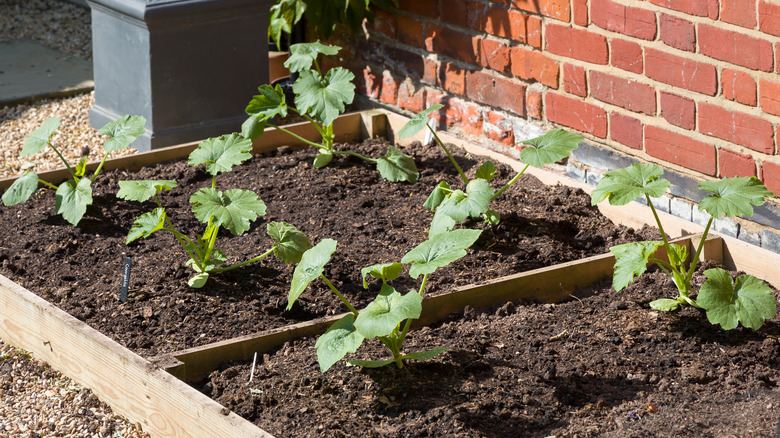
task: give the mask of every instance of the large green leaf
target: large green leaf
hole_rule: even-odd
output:
[[[22,149],[20,153],[21,156],[29,156],[39,152],[45,148],[54,132],[60,127],[60,117],[51,117],[46,119],[40,127],[36,129],[26,138]]]
[[[367,339],[388,335],[404,320],[419,318],[422,310],[422,298],[417,291],[411,291],[403,296],[392,287],[384,283],[378,296],[360,312],[354,323],[355,327],[360,334]]]
[[[330,46],[322,44],[318,41],[311,43],[301,43],[290,46],[290,57],[285,61],[284,66],[288,68],[291,72],[302,72],[310,70],[314,62],[320,54],[329,56],[338,54],[341,47],[337,46]]]
[[[591,194],[591,200],[594,205],[608,198],[611,205],[624,205],[644,195],[657,198],[663,196],[670,184],[667,180],[659,177],[663,174],[663,169],[655,165],[638,163],[634,163],[625,168],[607,172]]]
[[[75,180],[71,180],[61,183],[56,191],[55,202],[56,212],[62,215],[63,218],[73,225],[77,225],[87,210],[87,206],[92,204],[92,195],[91,182],[88,178],[83,178],[77,184]]]
[[[483,179],[489,182],[491,182],[497,170],[494,165],[492,161],[486,161],[478,168],[475,174],[475,178],[479,179]]]
[[[165,225],[166,215],[164,208],[157,208],[152,211],[143,214],[136,219],[127,236],[126,244],[129,244],[139,238],[146,238],[155,232],[163,229]]]
[[[288,301],[287,310],[291,309],[294,303],[312,281],[320,277],[324,271],[324,267],[330,260],[331,256],[336,249],[337,241],[330,239],[325,239],[304,253],[299,264],[297,265],[293,274],[290,291],[288,295]]]
[[[493,190],[487,180],[476,178],[468,183],[466,193],[459,190],[451,192],[438,207],[431,222],[430,235],[438,234],[451,228],[454,222],[460,222],[469,217],[477,218],[488,211],[489,206],[494,194]]]
[[[117,197],[131,201],[144,202],[164,190],[169,190],[177,186],[176,180],[134,180],[132,181],[119,181],[119,190],[116,195]]]
[[[480,236],[481,230],[460,229],[441,233],[431,237],[427,240],[411,250],[402,258],[401,262],[407,264],[413,264],[410,268],[410,276],[417,279],[420,275],[433,273],[437,268],[446,266],[452,262],[466,255],[466,249],[470,247]]]
[[[578,144],[583,140],[582,136],[560,129],[556,129],[533,139],[523,141],[522,143],[528,146],[521,151],[521,160],[525,163],[538,167],[553,163],[569,156],[572,151],[578,148]]]
[[[429,119],[430,114],[444,107],[442,104],[435,104],[414,116],[397,132],[400,139],[411,137],[417,134],[418,132],[426,127]]]
[[[301,72],[299,77],[293,85],[293,90],[296,95],[295,104],[299,112],[309,114],[318,122],[325,126],[330,126],[333,122],[345,109],[345,105],[352,103],[355,93],[355,86],[352,82],[354,78],[354,73],[341,67],[336,67],[328,71],[324,79],[316,71],[306,70]]]
[[[238,134],[234,133],[229,135],[212,138],[203,141],[198,146],[189,156],[188,163],[194,166],[201,164],[206,164],[206,169],[209,174],[216,175],[221,172],[227,172],[231,170],[233,166],[237,165],[248,159],[252,156],[249,152],[252,148],[252,141]]]
[[[649,259],[664,242],[659,241],[648,241],[644,242],[633,242],[611,247],[610,251],[614,254],[616,259],[614,268],[613,281],[613,286],[616,291],[621,290],[633,281],[634,277],[640,275],[646,271]]]
[[[234,235],[239,235],[247,231],[250,227],[250,223],[256,220],[258,216],[264,216],[266,209],[265,203],[252,191],[240,189],[232,189],[222,192],[213,188],[203,188],[191,195],[190,202],[194,203],[192,210],[195,217],[203,223],[208,223],[213,216],[214,225],[222,226],[229,230]]]
[[[264,121],[260,121],[256,118],[250,115],[241,126],[241,136],[242,136],[250,140],[255,140],[263,134],[266,127],[266,123]]]
[[[278,51],[281,49],[280,44],[283,32],[291,35],[294,24],[298,22],[302,17],[307,5],[304,0],[277,0],[275,4],[270,8],[269,13],[268,33],[270,38],[276,43]]]
[[[765,197],[774,197],[771,191],[767,190],[763,183],[755,177],[735,177],[731,178],[724,178],[718,181],[703,181],[699,183],[699,188],[712,193],[700,201],[698,210],[703,210],[718,219],[723,215],[730,217],[739,216],[753,216],[753,206],[759,206],[765,203]]]
[[[407,182],[414,183],[418,180],[419,175],[413,158],[403,153],[393,146],[389,146],[387,154],[379,158],[376,163],[377,169],[382,177],[391,182]]]
[[[348,353],[355,353],[362,343],[364,339],[362,335],[357,331],[354,325],[354,315],[351,313],[346,315],[335,323],[321,336],[317,340],[315,346],[320,367],[321,372],[325,372],[334,364],[340,360]]]
[[[402,264],[395,262],[391,263],[376,264],[366,267],[361,270],[361,275],[363,279],[363,284],[364,288],[368,289],[367,277],[370,276],[374,278],[382,280],[383,282],[390,281],[398,278],[403,269]]]
[[[311,248],[311,244],[306,235],[298,230],[291,224],[284,222],[270,222],[267,226],[267,234],[276,241],[273,246],[275,256],[287,264],[295,263],[299,263],[304,252]]]
[[[441,181],[437,186],[431,193],[425,202],[423,206],[429,210],[434,211],[444,200],[452,191],[451,186],[445,181]]]
[[[35,191],[37,190],[39,179],[38,175],[34,172],[25,172],[25,174],[15,180],[9,188],[5,192],[2,197],[4,205],[9,206],[26,202]]]
[[[105,135],[109,136],[103,146],[106,151],[116,151],[127,147],[139,137],[145,133],[145,129],[146,119],[142,116],[134,116],[126,115],[107,124],[98,131],[98,135]]]
[[[736,328],[740,321],[745,327],[756,330],[760,328],[765,320],[775,316],[777,303],[773,293],[767,284],[755,277],[748,275],[742,275],[738,277],[735,284],[730,274],[721,268],[705,270],[705,274],[708,279],[702,286],[696,300],[697,304],[706,310],[708,320],[713,324],[720,324],[723,329],[728,330]]]
[[[245,110],[247,114],[252,116],[261,121],[267,121],[278,115],[282,117],[286,117],[288,108],[286,103],[284,91],[278,83],[275,87],[265,84],[258,87],[259,95],[255,95],[249,103]]]

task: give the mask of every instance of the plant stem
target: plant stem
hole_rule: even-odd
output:
[[[678,260],[676,252],[671,249],[671,248],[657,212],[653,205],[649,195],[645,193],[645,196],[647,203],[650,207],[659,229],[670,264],[675,272],[679,272],[680,268],[684,261]],[[687,297],[690,286],[690,282],[686,280],[685,284],[681,285],[677,284],[678,290],[681,295]],[[671,276],[675,279],[675,275]],[[682,267],[683,271],[684,267]]]
[[[265,257],[273,252],[274,248],[271,249],[264,253],[258,256],[240,263],[226,267],[211,270],[210,273],[223,272],[228,271],[254,262],[259,260]]]
[[[39,179],[39,182],[53,189],[57,190],[59,187],[46,181]]]
[[[333,154],[344,154],[354,156],[356,157],[367,161],[376,163],[379,160],[366,157],[358,153],[350,151],[332,151]]]
[[[91,184],[92,182],[93,184],[95,179],[102,169],[107,158],[110,152],[106,152],[98,167],[93,174],[90,180]]]
[[[59,157],[75,180],[78,183],[79,179],[69,164],[64,158],[60,152],[56,147],[54,147],[52,143],[48,142],[47,143],[55,152]]]
[[[528,168],[530,164],[526,164],[526,165],[521,172],[520,172],[497,192],[495,193],[491,199],[492,202],[495,199],[499,196],[516,182],[524,173]]]
[[[328,150],[328,148],[324,145],[313,142],[302,137],[282,127],[272,124],[268,125],[271,126],[281,131],[286,133],[299,140],[309,145],[317,148],[323,150]]]
[[[715,217],[711,216],[708,222],[702,235],[702,237],[690,266],[689,271],[686,276],[686,279],[689,284],[691,281],[702,250],[711,225]]]
[[[181,245],[189,255],[192,260],[200,266],[201,266],[202,262],[198,259],[195,253],[191,251],[186,249],[188,244],[193,247],[197,248],[197,245],[187,236],[183,234],[176,230],[172,222],[166,212],[165,217],[165,222],[169,228],[164,228],[171,232],[177,239]],[[165,210],[156,194],[153,197],[158,207],[159,208]]]
[[[402,345],[409,330],[411,325],[411,319],[407,319],[405,323],[404,328],[399,337],[399,344]],[[424,294],[424,288],[426,284],[429,274],[425,274],[423,278],[419,292],[419,295],[422,297]]]
[[[470,182],[463,171],[457,163],[451,153],[440,139],[434,130],[430,126],[426,124],[426,125],[433,135],[437,142],[443,149],[452,163],[455,167],[465,184],[467,184]]]
[[[329,287],[339,298],[352,313],[357,317],[360,314],[337,289],[322,273],[320,276]]]

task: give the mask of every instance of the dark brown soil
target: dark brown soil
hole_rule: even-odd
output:
[[[428,361],[410,362],[401,370],[392,365],[378,370],[336,364],[325,374],[319,373],[313,338],[290,342],[272,355],[264,355],[255,369],[253,383],[248,383],[251,363],[227,364],[199,386],[214,399],[278,437],[566,437],[776,437],[780,412],[780,317],[767,322],[759,332],[741,328],[726,332],[708,323],[703,313],[690,307],[673,314],[654,312],[647,304],[654,299],[676,296],[673,284],[661,272],[647,274],[623,291],[615,293],[608,280],[579,292],[576,299],[554,305],[527,302],[480,310],[469,309],[449,321],[411,333],[405,346],[407,353],[448,345],[450,350]],[[386,358],[389,354],[377,340],[366,343],[353,358]]]
[[[152,356],[344,311],[323,284],[313,284],[290,312],[284,312],[293,269],[270,256],[258,263],[212,277],[204,289],[190,289],[185,282],[194,272],[184,265],[187,258],[171,233],[159,233],[128,246],[123,242],[136,217],[155,208],[154,202],[131,203],[115,198],[119,180],[176,179],[180,186],[159,196],[179,230],[191,236],[205,228],[191,214],[189,196],[212,181],[201,165],[196,169],[182,161],[148,167],[138,173],[121,170],[102,173],[94,185],[94,202],[77,228],[70,225],[54,213],[54,192],[42,189],[23,205],[0,208],[0,225],[3,241],[0,251],[0,272],[143,356]],[[424,239],[432,214],[421,206],[436,183],[444,179],[457,186],[458,176],[439,148],[425,148],[418,144],[404,150],[415,157],[422,176],[417,184],[388,183],[366,162],[342,156],[320,171],[311,166],[315,151],[286,148],[254,158],[217,178],[218,189],[243,188],[255,191],[267,205],[267,213],[245,235],[234,237],[224,230],[216,245],[227,253],[231,265],[267,251],[272,242],[265,232],[267,222],[284,220],[296,226],[315,243],[325,238],[335,238],[340,245],[325,273],[359,308],[374,298],[375,292],[361,289],[360,267],[397,260]],[[638,238],[633,231],[613,225],[594,208],[585,192],[564,187],[548,187],[526,175],[492,205],[504,218],[496,228],[475,221],[465,225],[485,230],[469,256],[432,276],[430,293],[608,251],[609,246]],[[131,289],[127,303],[118,302],[123,259],[128,256],[133,258]],[[378,141],[369,141],[354,148],[365,155],[377,157],[385,152],[387,146]],[[480,162],[461,153],[457,156],[462,167],[473,174]],[[498,187],[513,176],[511,169],[500,165],[494,186]],[[405,280],[408,287],[417,286],[415,281]]]

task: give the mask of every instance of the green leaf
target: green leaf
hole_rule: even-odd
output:
[[[449,347],[439,347],[430,350],[419,352],[414,352],[403,355],[401,359],[408,360],[406,359],[413,360],[426,360],[449,350]]]
[[[348,353],[355,353],[362,343],[364,339],[362,335],[356,331],[354,324],[354,315],[350,313],[341,318],[335,323],[321,336],[317,340],[315,346],[320,367],[321,372],[325,372],[334,364],[340,360]]]
[[[254,95],[245,110],[247,114],[256,118],[262,122],[267,121],[278,115],[282,117],[286,117],[288,107],[286,103],[284,91],[279,83],[275,87],[265,84],[258,87],[259,95]]]
[[[431,237],[426,241],[411,250],[402,258],[401,262],[407,264],[413,264],[410,268],[410,276],[417,279],[420,275],[433,273],[437,268],[446,266],[452,262],[466,255],[466,249],[470,247],[480,236],[481,230],[460,229],[441,233]]]
[[[398,131],[398,136],[402,139],[412,137],[427,126],[428,121],[430,114],[444,107],[442,104],[435,104],[414,116]]]
[[[489,182],[492,180],[497,170],[492,162],[493,161],[486,161],[477,169],[476,173],[475,178],[479,179],[483,179]]]
[[[228,259],[224,251],[220,250],[221,249],[214,248],[206,264],[214,267],[223,263]]]
[[[276,241],[273,246],[275,256],[287,264],[295,263],[299,263],[304,252],[311,248],[311,244],[306,235],[298,230],[291,224],[284,222],[270,222],[267,226],[267,234]]]
[[[329,56],[338,54],[341,47],[335,46],[322,45],[319,41],[311,43],[301,43],[290,46],[290,57],[285,61],[284,66],[288,68],[291,72],[303,72],[309,70],[314,62],[320,54]]]
[[[638,276],[646,271],[649,259],[664,242],[659,241],[648,241],[644,242],[633,242],[611,247],[610,251],[614,254],[616,259],[614,268],[613,281],[613,286],[616,291],[621,290],[634,280],[634,276]]]
[[[430,234],[438,234],[443,230],[451,228],[452,222],[443,217],[449,217],[455,222],[460,222],[469,217],[477,218],[487,211],[495,191],[486,180],[477,178],[468,183],[466,194],[459,190],[450,193],[438,207],[431,224]]]
[[[117,197],[131,201],[144,202],[164,190],[169,190],[177,186],[176,180],[140,180],[138,181],[119,181],[119,190],[116,195]]]
[[[208,223],[210,218],[214,218],[214,224],[225,227],[234,235],[239,235],[247,231],[250,227],[250,223],[256,220],[258,216],[264,216],[266,209],[265,203],[252,191],[240,189],[232,189],[222,192],[212,188],[203,188],[191,195],[190,202],[194,203],[192,210],[196,218],[204,223]]]
[[[382,289],[378,296],[360,312],[354,323],[355,327],[360,334],[367,339],[388,335],[405,320],[419,318],[422,310],[422,298],[417,291],[411,291],[403,296],[392,287],[383,282]]]
[[[325,126],[330,126],[333,122],[345,109],[345,105],[352,103],[355,93],[355,86],[352,82],[354,78],[354,73],[341,67],[336,67],[328,71],[324,79],[317,72],[310,70],[305,70],[301,72],[299,77],[293,85],[293,90],[296,95],[295,104],[299,112],[309,114],[318,122]]]
[[[681,303],[677,300],[664,298],[665,299],[661,299],[655,300],[650,303],[651,308],[660,311],[669,312],[673,311],[677,309]]]
[[[88,179],[81,179],[77,184],[75,180],[70,180],[60,184],[56,192],[55,199],[56,212],[61,215],[65,220],[76,226],[85,213],[88,205],[92,204],[92,196],[91,181]]]
[[[776,301],[773,293],[767,284],[755,277],[748,275],[741,275],[734,284],[731,274],[720,268],[705,270],[705,275],[708,279],[702,286],[697,297],[697,304],[706,310],[708,320],[713,324],[720,324],[723,329],[728,330],[736,328],[740,321],[745,327],[757,330],[762,326],[765,319],[773,318],[776,313]]]
[[[252,148],[252,141],[238,134],[234,133],[227,136],[222,136],[205,140],[199,144],[197,148],[189,155],[188,164],[195,166],[202,164],[206,164],[206,169],[209,174],[216,175],[221,172],[228,172],[235,166],[252,157],[249,152]]]
[[[315,157],[313,164],[315,168],[321,168],[327,166],[331,162],[333,158],[333,154],[328,152],[322,152]]]
[[[250,140],[255,140],[261,136],[264,132],[267,123],[259,121],[256,117],[251,116],[242,124],[241,135],[242,136]]]
[[[368,288],[367,278],[369,275],[374,278],[381,280],[384,282],[393,280],[398,278],[404,267],[400,263],[395,262],[391,263],[376,264],[366,267],[361,270],[361,275],[363,279],[363,284],[364,288]]]
[[[608,198],[611,205],[624,205],[644,195],[657,198],[663,196],[670,184],[667,180],[659,177],[663,174],[663,170],[659,166],[648,164],[635,163],[625,168],[607,172],[591,194],[591,200],[594,205]]]
[[[485,221],[494,226],[497,226],[500,222],[501,218],[499,213],[493,210],[487,210],[484,214]]]
[[[126,244],[129,244],[139,238],[145,238],[157,231],[163,229],[165,225],[166,214],[164,208],[157,208],[152,211],[143,214],[136,219],[127,236]]]
[[[46,119],[40,127],[36,129],[26,138],[22,149],[20,153],[21,156],[29,156],[39,152],[45,148],[54,132],[60,127],[60,117],[51,117]]]
[[[79,162],[74,169],[75,176],[80,178],[84,176],[86,172],[87,157],[85,155]]]
[[[294,303],[312,281],[320,277],[324,271],[324,267],[330,260],[331,256],[335,251],[337,244],[336,240],[329,239],[325,239],[305,252],[302,257],[300,263],[296,266],[291,284],[291,288],[288,297],[288,301],[287,310],[291,309]]]
[[[366,368],[379,368],[395,363],[395,359],[388,359],[384,360],[356,360],[348,361],[349,364],[353,366],[360,366]]]
[[[105,150],[110,152],[122,149],[127,147],[139,137],[145,133],[145,129],[146,119],[142,116],[134,116],[126,115],[118,119],[107,124],[98,131],[98,135],[105,135],[109,136],[103,146]]]
[[[403,153],[399,150],[389,145],[387,154],[379,158],[376,163],[377,169],[382,177],[391,182],[407,182],[414,183],[418,180],[419,175],[413,158]]]
[[[302,0],[279,0],[269,9],[269,21],[268,28],[269,36],[276,44],[278,49],[280,49],[281,36],[282,32],[291,34],[293,26],[301,19],[306,8],[306,3]]]
[[[451,186],[445,181],[441,181],[437,186],[431,193],[425,202],[423,206],[429,210],[434,211],[444,200],[452,191]]]
[[[532,166],[539,167],[556,162],[564,158],[568,157],[573,150],[577,149],[578,145],[582,140],[582,136],[568,132],[562,129],[556,129],[533,139],[523,141],[522,144],[529,146],[521,150],[521,160],[526,163]]]
[[[23,203],[27,201],[33,193],[37,190],[39,179],[38,175],[34,172],[25,172],[25,174],[15,180],[9,188],[5,192],[2,197],[3,203],[7,206]]]
[[[192,288],[202,288],[206,283],[209,277],[209,273],[200,273],[188,279],[188,285]]]
[[[724,178],[718,181],[703,181],[699,183],[699,189],[712,193],[699,202],[699,211],[705,211],[715,218],[719,218],[724,215],[729,217],[740,216],[753,216],[753,206],[759,206],[765,203],[765,197],[774,197],[771,191],[767,190],[763,183],[755,177],[735,177],[731,178]]]

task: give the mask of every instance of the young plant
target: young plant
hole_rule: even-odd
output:
[[[37,189],[39,183],[56,190],[55,210],[67,221],[73,225],[77,225],[85,214],[88,206],[92,204],[92,184],[102,168],[110,152],[125,148],[143,134],[146,121],[144,117],[126,115],[106,125],[97,132],[108,137],[103,146],[105,154],[98,167],[90,178],[86,178],[87,160],[86,155],[74,168],[69,164],[55,145],[51,143],[51,138],[60,125],[60,118],[56,117],[49,118],[26,138],[20,155],[24,157],[33,155],[43,150],[48,146],[56,153],[71,175],[70,179],[58,185],[42,180],[35,172],[27,171],[12,184],[2,196],[3,203],[8,206],[26,202]]]
[[[413,117],[399,132],[399,138],[407,138],[415,135],[421,130],[427,127],[438,144],[444,151],[459,174],[465,187],[465,191],[455,189],[446,181],[440,182],[427,199],[424,206],[435,213],[431,224],[430,233],[434,234],[451,229],[458,222],[465,221],[468,217],[475,218],[483,217],[488,222],[496,226],[500,221],[500,214],[489,208],[491,202],[502,194],[518,180],[530,166],[542,167],[568,157],[582,139],[581,136],[558,129],[549,132],[539,137],[521,142],[526,147],[521,150],[521,159],[526,165],[519,173],[497,191],[494,191],[490,184],[496,171],[494,164],[490,161],[485,162],[477,169],[474,179],[469,179],[428,122],[430,114],[442,108],[442,104],[436,104]]]
[[[426,284],[430,274],[467,254],[466,250],[479,238],[480,230],[459,229],[438,234],[414,248],[401,259],[401,263],[389,263],[373,265],[362,269],[363,287],[368,288],[367,280],[369,276],[382,281],[381,289],[376,299],[359,312],[336,287],[324,275],[324,267],[336,250],[337,242],[331,239],[326,239],[304,253],[300,263],[295,270],[288,298],[288,311],[311,282],[319,278],[326,284],[351,312],[332,325],[315,343],[321,371],[325,372],[348,353],[355,353],[364,340],[377,338],[392,352],[392,358],[381,360],[351,360],[349,364],[372,368],[380,367],[394,363],[402,369],[404,360],[425,360],[447,350],[443,347],[421,352],[404,353],[402,348],[412,320],[420,317]],[[414,278],[423,277],[419,290],[412,290],[403,295],[387,283],[397,278],[403,270],[402,264],[409,264],[409,275]]]
[[[311,247],[307,237],[291,225],[284,222],[272,222],[267,225],[267,234],[275,241],[270,249],[251,259],[228,266],[219,266],[227,261],[227,255],[215,246],[220,228],[225,228],[237,237],[250,229],[250,224],[265,213],[266,207],[263,201],[252,191],[241,189],[230,189],[223,192],[216,188],[216,178],[219,173],[227,172],[250,157],[251,141],[236,134],[204,140],[190,155],[188,163],[194,166],[205,164],[206,171],[212,175],[211,187],[201,188],[190,197],[193,215],[206,226],[204,232],[193,239],[177,230],[159,199],[158,194],[164,190],[169,190],[177,186],[176,180],[120,181],[117,196],[123,199],[140,202],[154,199],[157,208],[138,217],[129,232],[125,243],[129,244],[139,238],[146,238],[158,231],[170,231],[190,257],[186,264],[192,266],[196,274],[187,281],[191,288],[203,287],[211,274],[228,271],[257,261],[272,253],[286,263],[298,263],[304,251]]]
[[[374,163],[381,176],[392,182],[415,182],[420,178],[413,158],[390,146],[386,155],[376,159],[364,156],[353,151],[337,150],[334,146],[335,136],[333,126],[334,120],[345,111],[345,105],[352,103],[355,93],[354,74],[342,67],[331,68],[324,76],[316,59],[320,55],[336,55],[341,47],[324,45],[318,42],[297,44],[290,47],[291,55],[284,65],[292,71],[300,74],[292,86],[295,96],[295,107],[288,106],[285,95],[280,85],[273,87],[267,84],[261,85],[258,89],[260,94],[254,96],[246,108],[246,113],[250,116],[242,126],[242,135],[253,140],[262,135],[266,126],[271,126],[290,135],[303,142],[319,149],[319,154],[314,160],[314,166],[318,169],[329,164],[335,155],[350,155]],[[286,117],[289,111],[299,115],[311,123],[321,135],[321,143],[310,141],[280,126],[272,124],[271,120],[277,116]]]
[[[734,282],[730,275],[721,268],[705,270],[706,281],[694,300],[692,282],[696,266],[708,233],[715,218],[753,215],[753,206],[761,206],[767,197],[774,196],[756,177],[742,177],[724,178],[718,181],[704,181],[699,183],[699,188],[710,193],[699,204],[699,210],[707,212],[710,216],[696,251],[687,268],[688,253],[686,247],[669,243],[657,213],[650,199],[663,196],[671,183],[662,177],[663,171],[658,165],[635,163],[626,168],[608,172],[591,194],[592,204],[597,204],[607,198],[612,205],[624,205],[639,197],[644,197],[650,207],[662,236],[662,241],[633,242],[609,248],[616,258],[613,279],[613,286],[617,292],[627,286],[633,279],[646,271],[648,263],[655,263],[672,279],[678,290],[678,296],[673,299],[659,299],[650,303],[651,307],[660,311],[673,311],[685,304],[705,309],[709,321],[727,330],[735,328],[740,321],[744,326],[754,329],[760,328],[765,319],[773,317],[776,312],[776,301],[770,288],[762,281],[750,275],[742,275]],[[663,245],[668,260],[658,259],[653,255]]]

